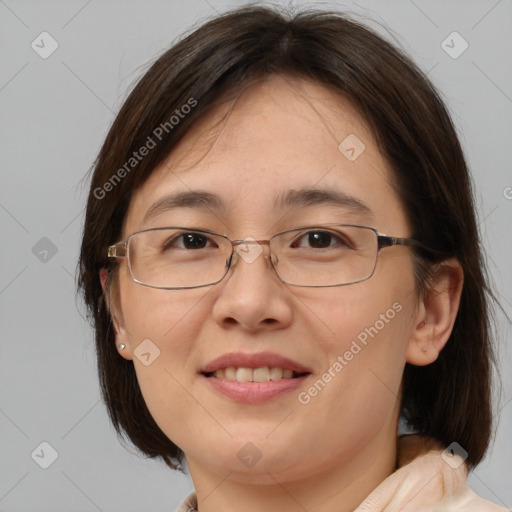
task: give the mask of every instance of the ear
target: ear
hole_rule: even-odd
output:
[[[130,345],[128,339],[128,334],[123,324],[119,321],[118,316],[115,311],[110,311],[110,313],[114,330],[116,347],[121,356],[128,360],[133,358]],[[99,272],[99,276],[105,299],[106,301],[106,289],[108,274],[107,269],[103,268]],[[125,345],[124,350],[119,347],[123,345]]]
[[[103,292],[105,292],[106,284],[107,280],[108,272],[106,268],[101,268],[99,273],[101,286],[102,286]]]
[[[455,258],[451,258],[440,263],[434,275],[425,299],[420,302],[413,330],[406,354],[406,361],[412,365],[423,366],[430,364],[436,360],[450,337],[459,308],[464,278],[463,271],[459,261]]]

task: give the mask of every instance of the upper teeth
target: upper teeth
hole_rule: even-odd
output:
[[[214,372],[214,377],[230,380],[235,380],[239,382],[263,382],[279,380],[283,378],[288,379],[293,377],[293,371],[290,369],[285,369],[277,367],[262,367],[254,369],[250,368],[242,367],[237,368],[233,367],[229,367],[225,369],[221,369]]]

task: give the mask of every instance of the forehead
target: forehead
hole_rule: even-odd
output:
[[[386,162],[378,150],[370,129],[354,107],[341,94],[314,82],[274,76],[250,86],[234,101],[226,101],[201,118],[173,150],[163,164],[156,168],[146,182],[134,193],[125,223],[125,233],[140,229],[149,209],[166,195],[179,193],[183,194],[198,190],[216,195],[222,200],[219,215],[236,215],[254,220],[280,213],[278,209],[285,206],[281,198],[292,190],[319,189],[339,192],[371,205],[372,213],[390,216],[403,214],[398,205],[398,198],[391,184],[392,174]],[[228,114],[224,121],[218,123],[224,114]]]

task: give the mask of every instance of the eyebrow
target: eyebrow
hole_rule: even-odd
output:
[[[329,205],[341,207],[351,212],[373,216],[372,210],[361,200],[342,191],[331,189],[320,189],[315,188],[311,189],[288,190],[285,194],[279,194],[276,206],[282,208],[293,208],[308,207],[320,205]]]
[[[276,208],[285,209],[310,207],[324,205],[329,205],[341,207],[351,212],[373,216],[372,210],[361,200],[342,191],[330,189],[308,189],[304,188],[297,190],[289,190],[285,193],[279,194],[276,201]],[[159,199],[149,207],[143,219],[143,225],[152,218],[164,212],[181,208],[200,208],[220,211],[226,209],[225,203],[219,196],[205,191],[197,190],[169,194]]]

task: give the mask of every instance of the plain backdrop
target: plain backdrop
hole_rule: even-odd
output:
[[[0,511],[18,512],[123,511],[172,511],[192,487],[188,477],[168,470],[163,463],[145,459],[120,444],[109,422],[99,394],[92,329],[84,319],[84,308],[75,294],[75,276],[87,189],[84,179],[121,104],[146,67],[184,31],[217,13],[245,3],[214,0],[161,1],[79,0],[0,0],[0,236],[0,318],[1,322],[0,399]],[[512,122],[512,2],[508,0],[391,0],[292,3],[297,5],[350,11],[407,51],[440,90],[456,123],[474,178],[482,238],[499,295],[507,315],[512,316],[511,238],[512,198],[511,148]],[[487,458],[468,479],[477,494],[512,508],[512,358],[510,326],[501,312],[497,314],[501,334],[498,340],[503,386],[496,409],[500,411],[500,424]]]

